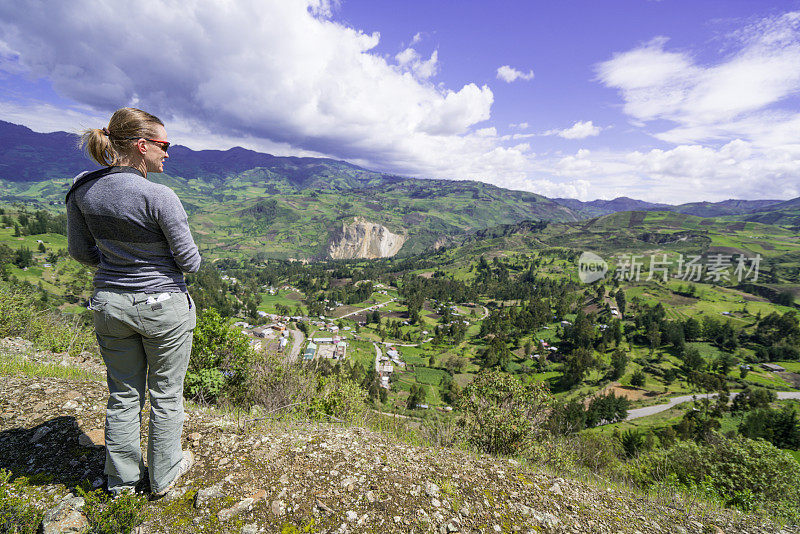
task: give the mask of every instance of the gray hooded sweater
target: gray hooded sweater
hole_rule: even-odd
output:
[[[81,263],[97,269],[94,278],[94,288],[99,289],[114,289],[133,292],[186,292],[183,272],[195,272],[200,268],[201,258],[189,229],[187,216],[178,197],[169,187],[148,181],[137,168],[117,166],[77,176],[66,200],[69,254]]]

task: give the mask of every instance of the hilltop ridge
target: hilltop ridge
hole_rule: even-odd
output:
[[[184,431],[185,446],[194,450],[197,464],[166,498],[146,504],[149,518],[137,532],[399,532],[470,532],[683,532],[687,533],[780,532],[780,528],[755,517],[682,500],[673,495],[647,496],[599,481],[583,482],[516,461],[445,448],[413,445],[387,433],[346,425],[261,418],[188,406]],[[105,384],[95,381],[13,376],[0,381],[0,467],[20,476],[32,477],[27,498],[41,509],[51,509],[61,501],[63,508],[74,501],[62,497],[82,481],[102,485]]]

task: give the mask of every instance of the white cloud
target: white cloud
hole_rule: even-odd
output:
[[[569,128],[561,130],[547,130],[544,135],[555,135],[567,139],[582,139],[593,136],[597,136],[603,128],[593,125],[593,121],[577,121]]]
[[[508,65],[503,65],[497,69],[497,78],[509,83],[513,82],[518,79],[526,80],[527,81],[533,79],[534,75],[533,71],[529,70],[527,74]]]
[[[191,146],[206,145],[205,132],[214,132],[214,138],[284,147],[346,159],[357,159],[375,169],[432,177],[495,177],[523,172],[528,163],[520,150],[501,147],[494,137],[481,137],[472,132],[490,117],[494,96],[490,88],[472,83],[453,88],[428,82],[438,67],[438,52],[425,59],[412,50],[391,62],[373,50],[380,40],[379,33],[366,33],[326,18],[338,4],[324,0],[245,0],[224,6],[202,3],[185,4],[155,0],[143,6],[112,1],[78,0],[68,3],[36,3],[24,6],[0,3],[0,70],[24,69],[30,78],[48,80],[58,94],[96,117],[107,117],[114,108],[134,104],[165,119],[173,140]],[[175,126],[186,125],[186,138],[177,139]],[[107,20],[126,20],[125,25],[109,25]]]
[[[415,77],[422,80],[426,80],[436,74],[438,70],[438,51],[434,50],[429,59],[423,60],[415,49],[409,47],[397,54],[395,58],[400,68],[405,71],[413,73]]]
[[[763,20],[732,35],[736,48],[735,52],[716,63],[701,66],[688,51],[667,51],[667,38],[660,37],[632,50],[618,54],[597,66],[598,79],[605,85],[619,90],[624,102],[624,111],[635,121],[641,123],[662,119],[672,122],[674,126],[668,130],[655,133],[658,138],[670,142],[693,142],[723,140],[739,137],[766,147],[777,141],[769,132],[783,127],[781,123],[795,123],[800,115],[793,110],[779,111],[780,103],[800,92],[800,13],[794,12]],[[780,143],[790,142],[790,138],[784,138]]]
[[[420,32],[417,32],[413,37],[411,41],[410,46],[412,46],[422,41],[422,36]]]
[[[512,128],[523,130],[529,128],[529,123],[527,122],[521,122],[519,123],[513,123],[509,124],[509,127]]]
[[[700,200],[719,201],[731,198],[791,198],[800,196],[800,183],[796,180],[800,172],[800,150],[773,149],[766,151],[757,150],[751,143],[736,139],[718,148],[696,145],[680,145],[670,150],[656,149],[629,152],[613,151],[589,151],[582,148],[572,155],[536,160],[535,165],[537,173],[549,172],[554,179],[559,177],[564,181],[580,179],[591,182],[592,197],[611,198],[622,195],[654,202],[681,203]]]

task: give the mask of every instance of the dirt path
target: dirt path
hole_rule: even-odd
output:
[[[369,311],[380,308],[388,304],[397,300],[398,299],[394,298],[386,302],[368,307],[359,309],[355,311],[345,314],[338,318],[339,319],[345,318],[354,315],[367,311]]]
[[[291,334],[293,338],[293,343],[292,348],[288,357],[288,361],[291,363],[297,362],[301,350],[305,339],[305,336],[302,331],[298,330],[290,330]]]

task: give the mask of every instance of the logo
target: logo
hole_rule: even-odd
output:
[[[587,285],[603,278],[608,270],[608,264],[598,255],[591,252],[583,252],[578,261],[578,276],[581,281]]]

